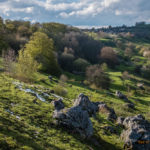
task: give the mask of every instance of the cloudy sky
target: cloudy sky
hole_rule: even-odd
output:
[[[106,26],[111,25],[113,26],[126,24],[127,25],[132,25],[136,23],[134,22],[145,21],[150,24],[150,1],[148,0],[0,0],[0,16],[1,16],[6,19],[16,19],[29,20],[33,22],[58,22],[76,26]]]

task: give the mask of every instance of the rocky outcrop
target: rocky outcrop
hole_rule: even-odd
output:
[[[52,102],[55,108],[55,110],[59,111],[60,110],[64,108],[65,107],[63,101],[62,103],[62,99],[58,99],[60,100],[54,101]]]
[[[110,120],[115,120],[117,117],[113,109],[109,108],[107,105],[102,102],[91,102],[88,97],[81,93],[75,101],[73,107],[66,109],[64,107],[63,100],[61,99],[52,102],[55,108],[53,115],[53,119],[54,117],[57,121],[57,124],[71,130],[72,131],[78,132],[82,137],[87,138],[91,137],[93,134],[93,128],[92,123],[89,117],[95,115],[98,111],[103,109],[103,108],[107,111],[109,119]]]
[[[74,131],[79,133],[83,138],[88,138],[92,136],[93,134],[93,128],[92,123],[87,112],[88,111],[81,110],[83,109],[79,106],[74,106],[76,107],[72,107],[68,109],[63,109],[59,111],[55,110],[53,116],[54,118],[58,120],[58,125],[61,125],[67,128],[67,129],[74,130]]]
[[[121,137],[124,141],[125,142],[124,147],[128,149],[135,150],[150,150],[150,122],[149,122],[146,120],[145,119],[142,115],[138,115],[133,117],[128,117],[123,120],[121,118],[121,122],[120,122],[126,129],[122,132]]]
[[[98,105],[99,109],[99,112],[106,113],[108,114],[107,120],[108,118],[108,120],[113,122],[113,121],[117,119],[117,116],[114,110],[115,109],[113,109],[109,107],[105,104],[103,103],[104,104],[100,104]]]
[[[126,101],[129,101],[127,97],[119,91],[116,91],[116,95],[117,97]]]
[[[124,107],[131,109],[135,109],[135,105],[132,103],[127,103],[123,105],[126,106]]]
[[[98,105],[101,104],[101,102],[97,102],[95,103],[90,101],[87,95],[86,97],[84,94],[80,94],[76,100],[75,99],[74,106],[79,106],[83,109],[81,110],[86,110],[90,116],[94,115],[98,110],[99,106],[98,108]]]

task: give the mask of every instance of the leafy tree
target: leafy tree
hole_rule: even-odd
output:
[[[114,48],[108,47],[104,47],[103,49],[102,47],[101,54],[100,55],[103,60],[109,65],[113,67],[116,63],[117,64],[118,59],[117,61],[117,55],[113,49]]]
[[[56,57],[54,53],[54,49],[53,40],[48,38],[49,37],[45,34],[41,32],[35,32],[28,43],[25,46],[25,50],[29,55],[30,53],[31,57],[39,63],[41,67],[40,68],[41,72],[42,71],[57,75],[60,71],[58,66]]]
[[[126,54],[124,55],[129,57],[129,58],[133,56],[133,50],[131,48],[127,47],[125,50],[124,54]]]
[[[9,50],[5,52],[4,50],[2,55],[3,59],[3,66],[6,73],[8,73],[8,74],[13,76],[15,73],[15,59],[16,61],[15,51],[10,49],[11,50]]]
[[[19,52],[18,63],[17,61],[16,75],[20,80],[27,81],[33,81],[35,76],[36,71],[37,72],[39,65],[35,59],[34,61],[34,58],[26,51],[20,50]]]
[[[75,60],[73,64],[74,66],[74,70],[76,71],[85,72],[86,68],[90,65],[90,63],[84,59],[80,58],[79,58]]]
[[[75,58],[74,55],[66,53],[62,53],[59,59],[59,62],[62,68],[63,69],[68,71],[71,72],[73,71],[73,62]]]
[[[93,66],[89,66],[86,71],[86,75],[87,79],[90,83],[90,84],[94,84],[98,87],[105,88],[103,89],[108,89],[110,84],[110,79],[108,75],[109,74],[107,74],[101,69],[100,65],[91,65]]]

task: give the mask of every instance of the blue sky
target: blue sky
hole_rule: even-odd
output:
[[[145,22],[150,23],[150,1],[148,0],[73,0],[18,0],[0,0],[0,14],[4,19],[29,20],[33,22],[58,22],[75,26],[106,26],[111,25],[113,26],[126,24],[127,25],[132,25],[136,22],[143,21],[147,21]]]

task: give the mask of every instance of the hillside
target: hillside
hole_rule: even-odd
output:
[[[122,33],[122,27],[116,27],[102,31],[82,30],[69,26],[57,23],[33,23],[26,21],[7,20],[5,21],[0,17],[0,31],[1,35],[0,42],[0,127],[0,149],[5,150],[87,150],[121,150],[123,149],[150,150],[150,54],[150,38],[148,30],[150,25],[128,27],[124,27],[126,30]]]
[[[0,135],[0,147],[3,149],[56,149],[98,149],[100,144],[101,149],[123,149],[123,142],[120,138],[120,134],[123,129],[118,127],[116,124],[111,122],[106,119],[107,115],[100,112],[96,114],[96,119],[92,119],[93,126],[94,130],[93,141],[82,140],[78,134],[73,134],[65,129],[58,127],[54,124],[53,114],[54,108],[51,102],[53,100],[58,99],[48,92],[52,89],[59,83],[50,82],[47,75],[37,74],[37,78],[35,84],[28,84],[22,83],[24,89],[31,89],[41,94],[47,90],[50,97],[46,97],[44,102],[38,99],[35,95],[19,90],[15,84],[20,84],[20,81],[15,80],[6,76],[2,71],[0,74],[0,83],[1,81],[0,90],[0,118],[1,116],[0,123],[1,128]],[[135,104],[135,109],[128,108],[123,100],[120,99],[115,96],[107,94],[108,92],[105,90],[95,90],[91,89],[84,85],[80,85],[80,77],[78,78],[74,76],[68,75],[70,77],[67,83],[65,83],[65,87],[68,92],[63,101],[66,107],[72,106],[74,99],[81,93],[83,93],[89,97],[91,101],[95,101],[105,102],[109,106],[115,110],[117,116],[133,116],[137,114],[141,114],[145,116],[146,119],[150,120],[150,107],[149,109],[150,101],[150,96],[148,91],[144,91],[138,90],[138,94],[134,94],[130,96],[125,90],[122,85],[120,78],[120,72],[109,72],[113,81],[111,85],[110,91],[114,94],[115,90],[119,90],[125,94],[129,95],[129,99]],[[145,82],[148,86],[150,82],[144,79],[134,76],[133,75],[133,80],[130,81],[133,86],[138,82]],[[104,127],[111,126],[116,130],[116,133],[111,133]],[[149,86],[145,87],[150,88]]]

